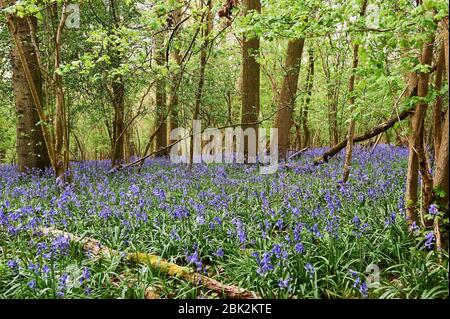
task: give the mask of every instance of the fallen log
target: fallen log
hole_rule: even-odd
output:
[[[412,110],[405,110],[397,115],[392,117],[388,120],[374,127],[367,132],[361,135],[356,136],[353,140],[355,143],[364,141],[374,137],[386,131],[395,125],[395,123],[399,122],[407,118],[412,112]],[[328,161],[332,157],[338,153],[347,146],[347,138],[338,144],[333,147],[322,155],[314,160],[314,166]]]
[[[170,276],[181,278],[195,285],[200,285],[225,297],[233,299],[259,299],[260,297],[255,293],[233,285],[227,285],[209,277],[195,272],[191,269],[187,267],[183,267],[167,261],[160,257],[155,255],[143,253],[127,253],[121,255],[127,260],[134,263],[147,265],[164,273]],[[87,237],[81,237],[50,227],[40,229],[43,235],[48,236],[62,236],[67,237],[70,241],[80,243],[85,251],[87,251],[94,256],[120,256],[119,252],[101,244],[98,240]]]

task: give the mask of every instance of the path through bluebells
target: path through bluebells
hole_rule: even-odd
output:
[[[50,226],[81,236],[89,236],[100,240],[102,244],[123,252],[143,252],[156,254],[180,265],[186,265],[224,283],[237,285],[270,298],[448,298],[448,253],[438,255],[433,249],[434,238],[432,233],[409,233],[406,226],[403,202],[408,150],[380,145],[374,151],[357,149],[349,183],[341,184],[342,154],[321,166],[312,166],[312,159],[324,150],[318,149],[308,151],[299,159],[271,175],[260,175],[256,166],[198,164],[190,171],[165,159],[148,160],[141,173],[134,169],[108,174],[110,162],[87,162],[73,164],[73,184],[59,192],[50,171],[30,176],[18,173],[14,166],[0,166],[0,298],[142,298],[149,287],[163,298],[213,298],[218,296],[203,289],[159,273],[145,266],[127,264],[118,256],[107,259],[90,258],[77,243],[70,243],[65,237],[53,238],[43,237],[37,231],[39,227]]]

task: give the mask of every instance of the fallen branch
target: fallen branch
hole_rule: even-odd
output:
[[[386,131],[395,125],[396,123],[405,119],[411,114],[412,110],[405,110],[397,115],[382,123],[374,127],[367,132],[361,135],[354,137],[353,142],[361,142],[367,140],[376,136]],[[325,152],[322,156],[319,157],[314,160],[314,166],[328,161],[332,157],[338,153],[347,146],[347,138],[329,150]]]
[[[187,267],[183,267],[167,261],[160,257],[155,255],[143,253],[126,253],[123,257],[130,262],[148,265],[170,276],[181,278],[195,285],[200,285],[219,294],[232,299],[259,299],[259,296],[255,293],[233,285],[227,285],[209,277],[196,273],[191,269]],[[119,252],[101,244],[98,240],[87,237],[81,237],[51,227],[39,229],[44,236],[62,236],[66,237],[71,241],[82,244],[84,250],[89,252],[92,256],[120,256]]]
[[[308,147],[306,147],[288,157],[287,160],[289,160],[298,156],[305,152],[310,148]]]

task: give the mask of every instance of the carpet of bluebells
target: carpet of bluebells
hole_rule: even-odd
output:
[[[73,183],[62,189],[57,187],[50,171],[28,175],[16,171],[16,166],[0,165],[0,298],[144,298],[146,289],[151,289],[160,298],[215,298],[219,296],[203,288],[166,275],[145,265],[130,264],[118,256],[97,258],[84,252],[80,244],[63,237],[44,237],[38,228],[51,226],[77,235],[95,238],[105,245],[123,252],[142,252],[155,254],[183,266],[187,266],[227,284],[233,284],[256,292],[265,298],[447,298],[449,294],[448,273],[448,252],[435,252],[433,232],[418,229],[409,233],[405,219],[404,194],[408,150],[401,148],[380,145],[375,150],[356,148],[349,183],[340,183],[343,153],[323,165],[313,166],[312,159],[324,149],[311,149],[272,175],[261,175],[257,166],[232,164],[197,164],[190,170],[180,164],[172,164],[168,159],[153,159],[146,162],[141,171],[134,168],[112,173],[108,161],[73,163]]]

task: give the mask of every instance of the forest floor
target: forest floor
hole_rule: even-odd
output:
[[[122,258],[125,253],[142,252],[161,256],[169,261],[202,273],[223,283],[238,286],[268,298],[444,298],[449,296],[448,273],[448,253],[433,250],[434,240],[431,230],[408,231],[405,219],[404,194],[408,149],[380,145],[372,151],[356,148],[349,183],[339,183],[342,171],[342,154],[321,165],[312,165],[313,158],[322,153],[321,149],[308,150],[289,165],[270,175],[261,175],[257,166],[197,164],[190,171],[165,159],[148,160],[140,173],[135,168],[109,174],[110,163],[95,161],[73,164],[73,183],[62,190],[58,189],[51,173],[25,175],[17,172],[14,166],[0,166],[0,298],[216,298],[220,296],[199,285],[166,274],[150,266],[130,263]],[[80,245],[63,236],[49,237],[42,234],[41,227],[53,227],[81,237],[88,236],[98,240],[105,246],[123,253],[119,255],[94,257],[84,251]]]

